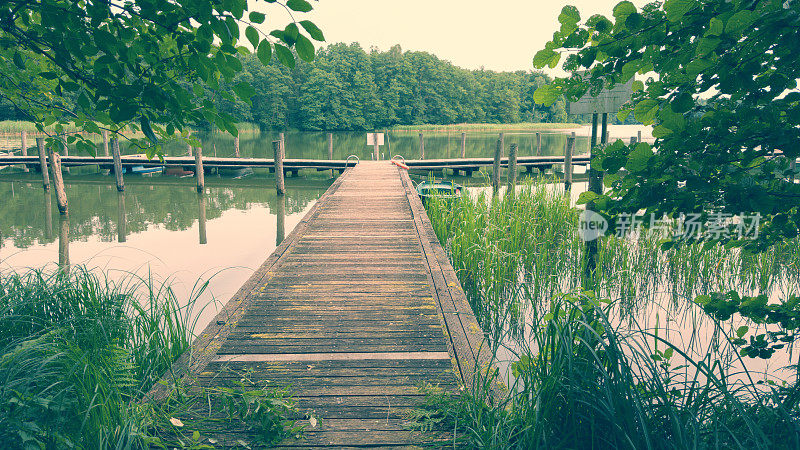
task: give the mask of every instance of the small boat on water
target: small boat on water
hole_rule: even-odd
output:
[[[426,180],[419,183],[416,187],[419,196],[424,201],[431,197],[435,196],[439,198],[450,199],[460,197],[463,186],[448,180]]]
[[[164,166],[147,167],[143,166],[133,166],[129,168],[124,169],[124,171],[127,171],[132,174],[136,174],[146,176],[164,172]]]
[[[184,168],[180,167],[166,167],[163,173],[165,175],[172,176],[176,176],[181,178],[190,177],[194,177],[194,172],[189,170],[185,170]]]

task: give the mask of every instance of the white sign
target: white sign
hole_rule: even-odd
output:
[[[372,146],[374,146],[376,137],[377,135],[378,144],[379,146],[384,145],[384,133],[367,133],[367,145]]]
[[[630,100],[633,92],[632,88],[633,78],[626,83],[616,85],[611,89],[604,89],[595,97],[588,92],[576,102],[567,102],[567,113],[572,114],[614,113],[619,110],[621,106]]]

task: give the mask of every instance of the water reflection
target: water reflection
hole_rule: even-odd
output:
[[[198,200],[198,216],[199,244],[203,245],[207,244],[206,217],[206,197],[204,192],[200,192],[197,194]]]
[[[117,194],[118,216],[117,229],[117,241],[120,243],[125,243],[127,239],[127,224],[125,204],[125,191],[118,191]]]
[[[49,191],[44,190],[42,193],[44,201],[44,218],[45,216],[44,225],[44,235],[49,242],[52,238],[52,199]]]
[[[281,244],[285,237],[285,227],[286,203],[284,195],[279,195],[277,201],[277,207],[275,212],[276,216],[276,246]]]
[[[193,179],[155,178],[126,178],[126,192],[117,194],[113,179],[96,174],[67,177],[65,181],[70,207],[70,235],[73,241],[95,237],[104,242],[128,242],[132,235],[142,233],[153,227],[173,231],[188,230],[205,213],[203,222],[209,222],[219,218],[228,210],[244,211],[258,205],[265,205],[272,215],[281,209],[285,215],[301,212],[325,191],[332,181],[327,178],[288,178],[286,198],[282,206],[277,200],[271,179],[264,177],[250,177],[244,180],[235,180],[216,178],[208,179],[205,197],[197,197]],[[11,241],[14,248],[23,249],[36,245],[54,242],[53,227],[53,214],[57,213],[51,191],[44,193],[35,173],[0,175],[0,195],[7,200],[0,203],[0,235],[5,242]],[[14,196],[10,195],[13,181]],[[39,203],[41,208],[30,208]]]
[[[70,269],[69,243],[70,235],[70,231],[69,214],[64,214],[59,216],[60,225],[59,230],[58,259],[58,266],[60,271],[64,273],[69,273]]]

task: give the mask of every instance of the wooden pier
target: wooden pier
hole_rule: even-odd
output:
[[[427,383],[453,392],[471,384],[475,370],[484,370],[488,364],[484,338],[445,253],[437,239],[407,173],[387,161],[360,163],[337,179],[291,233],[197,338],[192,350],[177,360],[173,372],[202,386],[230,386],[244,373],[254,379],[292,387],[306,428],[301,438],[284,441],[283,447],[329,447],[420,446],[451,439],[450,429],[424,433],[406,427],[406,414],[425,400],[419,387]],[[235,446],[237,440],[252,442],[245,431],[220,428],[216,441]],[[155,399],[164,394],[166,387],[158,384],[151,393]]]

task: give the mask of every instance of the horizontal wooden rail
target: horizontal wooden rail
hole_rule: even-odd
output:
[[[122,166],[169,167],[194,167],[195,161],[193,156],[177,157],[166,157],[162,160],[155,159],[149,160],[141,157],[121,156]],[[242,168],[251,167],[259,167],[274,168],[274,159],[250,158],[238,158],[204,157],[203,162],[204,167]],[[341,169],[354,166],[355,161],[335,160],[289,159],[284,159],[284,170],[307,169]],[[63,166],[75,166],[96,165],[112,167],[114,162],[112,157],[100,156],[96,157],[88,156],[63,156],[61,160]],[[39,163],[37,156],[0,156],[0,165],[33,165]]]

